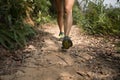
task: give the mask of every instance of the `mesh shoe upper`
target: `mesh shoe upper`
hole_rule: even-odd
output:
[[[73,46],[72,40],[67,36],[66,35],[63,39],[62,44],[62,48],[64,49],[68,49]]]

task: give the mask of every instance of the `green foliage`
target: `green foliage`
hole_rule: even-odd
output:
[[[109,22],[106,16],[106,14],[104,10],[105,10],[105,7],[103,5],[103,1],[101,0],[99,0],[98,3],[94,4],[96,3],[90,2],[89,3],[87,9],[87,10],[84,17],[86,18],[84,18],[85,20],[83,22],[84,29],[85,29],[89,32],[93,34],[102,34],[100,33],[104,32],[107,33],[105,32],[109,33],[106,31],[109,31],[110,26],[107,24],[105,24]]]
[[[105,8],[107,7],[103,5],[104,0],[95,0],[96,2],[96,3],[89,1],[88,6],[85,8],[87,9],[86,12],[83,13],[83,16],[81,20],[82,27],[89,33],[92,34],[99,34],[104,35],[102,34],[107,35],[115,35],[119,36],[120,32],[120,25],[119,27],[120,23],[120,8]]]
[[[80,22],[82,19],[82,14],[80,10],[79,5],[76,1],[75,4],[73,8],[73,24],[81,25],[80,24],[82,23]]]
[[[49,8],[51,5],[49,1],[50,0],[0,0],[0,44],[4,46],[5,48],[10,49],[15,49],[16,46],[21,47],[25,45],[27,40],[32,36],[35,35],[35,32],[30,25],[24,23],[25,18],[28,17],[30,18],[32,15],[32,18],[30,19],[32,19],[38,24],[40,24],[50,21],[51,16],[49,14]]]
[[[110,8],[112,9],[107,9],[106,11],[106,15],[107,15],[111,24],[112,28],[111,28],[114,34],[119,36],[120,32],[120,8]]]
[[[33,0],[32,3],[33,11],[32,15],[34,16],[34,19],[37,24],[42,24],[50,21],[51,17],[49,14],[49,8],[51,5],[51,4],[49,0]]]
[[[26,42],[31,36],[35,35],[35,32],[30,25],[26,24],[24,24],[17,22],[19,23],[17,23],[9,28],[1,27],[3,29],[0,29],[0,44],[2,44],[5,48],[10,49],[14,49],[19,47],[23,47],[26,43]]]
[[[25,13],[26,8],[25,3],[23,0],[16,0],[18,1],[10,0],[1,0],[0,5],[0,23],[4,23],[3,22],[9,25],[9,26],[15,23],[15,22],[18,18],[20,21],[21,18],[26,16],[26,11]]]
[[[34,35],[35,33],[35,32],[31,27],[30,25],[24,23],[23,21],[26,16],[26,12],[27,8],[28,5],[26,4],[27,2],[23,0],[1,0],[0,3],[0,44],[4,46],[5,48],[10,49],[14,49],[18,47],[23,47],[26,43],[27,39],[29,39],[29,37]]]

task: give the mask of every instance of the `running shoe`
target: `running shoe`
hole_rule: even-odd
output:
[[[68,49],[73,46],[72,40],[67,36],[66,35],[63,39],[62,44],[62,49]]]
[[[65,33],[61,32],[60,31],[59,36],[60,39],[64,38],[64,34]]]

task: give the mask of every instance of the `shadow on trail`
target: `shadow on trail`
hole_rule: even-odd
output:
[[[38,32],[37,30],[37,35],[30,41],[27,44],[27,46],[31,45],[34,46],[37,51],[38,54],[39,52],[39,55],[44,54],[44,52],[45,51],[41,50],[43,47],[51,46],[44,43],[46,43],[45,40],[50,40],[54,43],[56,47],[60,47],[56,50],[53,49],[53,52],[59,52],[64,54],[68,54],[73,58],[74,62],[74,64],[70,67],[72,67],[76,68],[81,69],[81,68],[75,66],[78,65],[80,65],[79,66],[83,64],[86,65],[83,68],[86,67],[87,68],[86,75],[79,74],[81,75],[79,76],[89,77],[89,80],[120,80],[120,56],[118,56],[120,53],[118,53],[115,51],[108,51],[104,48],[100,47],[86,45],[76,44],[68,51],[67,52],[63,52],[59,49],[61,49],[61,44],[58,38],[54,37],[53,34],[40,30]],[[36,52],[30,48],[30,50],[28,46],[27,48],[28,48],[27,50],[25,46],[25,48],[17,50],[17,51],[12,52],[12,53],[1,48],[2,49],[0,55],[0,76],[3,75],[10,75],[15,74],[19,69],[20,71],[20,67],[26,63],[26,59],[34,56],[32,55],[36,53]],[[23,72],[24,74],[24,71]]]
[[[120,80],[120,53],[117,53],[117,52],[110,49],[110,51],[105,49],[105,48],[85,45],[81,45],[77,44],[79,45],[74,45],[73,49],[72,49],[70,54],[73,58],[77,59],[75,58],[79,58],[83,59],[82,63],[81,61],[76,62],[80,65],[82,65],[83,62],[86,66],[84,67],[87,67],[88,70],[87,71],[85,74],[91,79],[89,80]],[[81,72],[80,76],[82,74]]]
[[[88,45],[75,44],[71,49],[66,52],[63,52],[59,50],[58,49],[58,53],[59,51],[64,54],[70,54],[73,59],[74,59],[75,63],[75,64],[82,65],[80,64],[85,64],[88,69],[88,72],[90,72],[85,74],[89,75],[90,80],[96,80],[94,79],[102,80],[100,79],[107,80],[120,80],[120,53],[117,53],[117,51],[111,47],[106,47],[106,44],[102,43],[99,43],[99,45],[104,45],[103,47],[97,46],[90,46],[87,44]],[[60,49],[61,44],[59,43],[59,39],[55,37],[51,34],[47,33],[49,34],[48,37],[50,37],[50,38]]]
[[[87,44],[88,45],[75,44],[71,49],[66,52],[63,52],[59,49],[61,49],[61,43],[58,42],[60,42],[58,38],[54,37],[53,34],[47,32],[43,32],[46,34],[44,37],[48,38],[53,41],[56,45],[56,47],[60,47],[59,48],[58,52],[60,52],[64,54],[70,54],[70,55],[78,65],[85,64],[86,66],[84,67],[88,68],[88,73],[86,73],[87,75],[90,79],[91,80],[96,80],[94,79],[102,80],[100,79],[107,80],[120,80],[120,53],[118,53],[113,49],[111,48],[113,47],[107,47],[106,49],[105,45],[106,47],[106,44],[102,44],[103,46],[104,45],[103,47],[97,46],[90,46]],[[101,44],[101,43],[98,44],[101,45]],[[73,65],[75,66],[74,63]],[[47,46],[49,46],[48,44]],[[54,53],[54,50],[53,51]]]
[[[12,51],[12,52],[3,48],[4,47],[0,46],[0,80],[1,80],[1,76],[6,75],[11,75],[13,74],[20,70],[24,73],[25,72],[21,70],[20,69],[20,67],[24,65],[26,63],[26,59],[30,57],[33,57],[31,56],[35,53],[34,50],[33,51],[31,47],[29,49],[29,45],[31,46],[31,45],[35,47],[36,48],[38,52],[36,53],[42,53],[42,52],[41,48],[45,46],[50,46],[48,45],[44,45],[46,39],[50,39],[58,46],[59,46],[58,39],[55,37],[50,33],[46,32],[43,30],[37,30],[37,34],[32,40],[28,41],[25,47],[21,49],[15,50],[17,51]]]

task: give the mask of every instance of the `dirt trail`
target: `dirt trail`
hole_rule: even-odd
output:
[[[68,52],[63,52],[61,49],[61,41],[57,38],[58,36],[58,27],[55,26],[57,25],[50,26],[52,25],[43,25],[42,30],[40,29],[39,33],[33,41],[29,42],[25,49],[14,53],[18,55],[17,57],[12,55],[11,54],[12,57],[7,58],[8,60],[3,62],[0,60],[1,63],[4,63],[8,65],[1,65],[0,70],[0,80],[120,80],[120,53],[117,52],[115,47],[114,42],[117,42],[117,39],[113,39],[98,37],[90,36],[83,34],[80,30],[80,29],[75,26],[72,27],[72,30],[70,35],[72,40],[73,40],[74,46],[67,51]],[[17,53],[19,52],[20,54]]]

